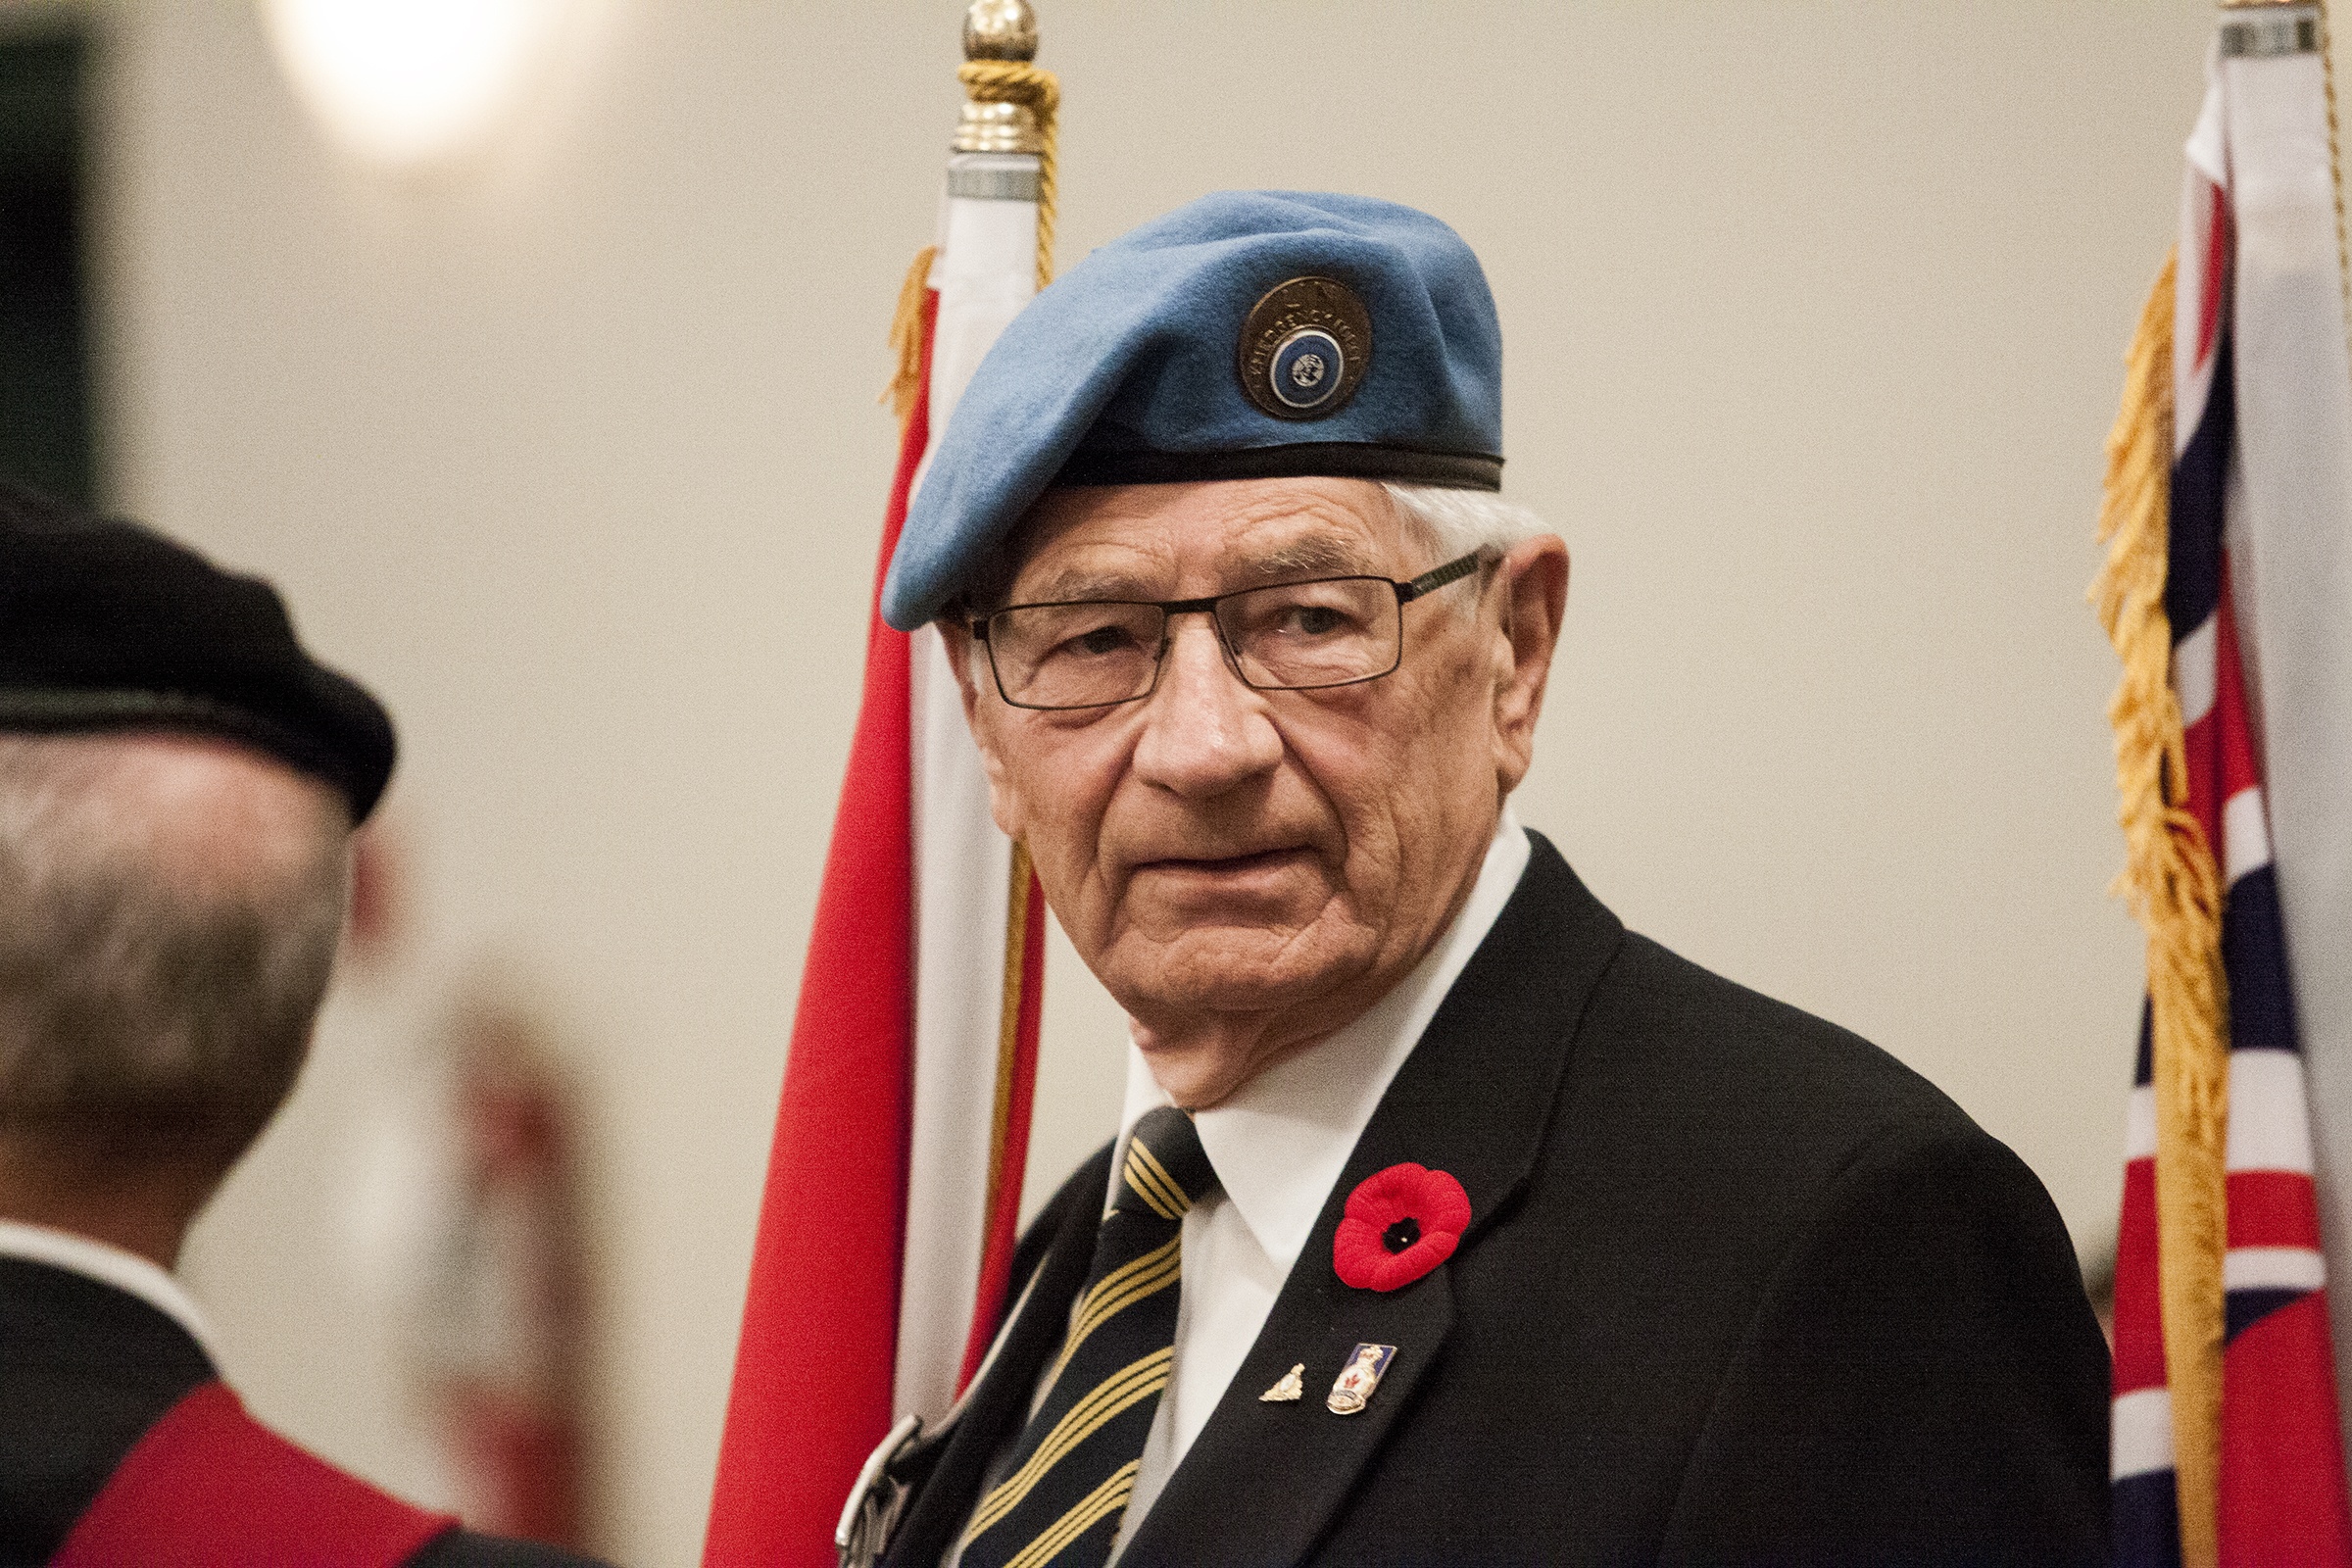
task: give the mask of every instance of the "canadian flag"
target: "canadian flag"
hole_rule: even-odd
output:
[[[900,634],[880,619],[878,593],[932,442],[995,337],[1037,290],[1040,159],[1024,153],[958,153],[950,159],[937,245],[909,275],[900,314],[902,443],[878,553],[861,707],[821,886],[774,1134],[705,1551],[707,1566],[833,1564],[835,1521],[866,1456],[900,1414],[940,1414],[977,1365],[1000,1315],[1011,1256],[1028,1137],[1042,988],[1044,906],[1024,855],[994,826],[979,759],[963,723],[956,681],[936,629]]]

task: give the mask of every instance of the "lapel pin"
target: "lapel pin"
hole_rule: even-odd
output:
[[[1279,1381],[1260,1396],[1261,1402],[1289,1402],[1300,1400],[1303,1394],[1302,1376],[1304,1369],[1303,1362],[1294,1365]]]
[[[1360,1412],[1376,1390],[1396,1352],[1396,1346],[1357,1344],[1349,1361],[1337,1378],[1327,1398],[1327,1408],[1335,1415],[1351,1415]]]
[[[1333,1240],[1333,1263],[1338,1277],[1348,1287],[1386,1293],[1399,1289],[1426,1276],[1453,1253],[1473,1215],[1467,1194],[1454,1175],[1408,1162],[1393,1165],[1373,1174],[1351,1190]]]

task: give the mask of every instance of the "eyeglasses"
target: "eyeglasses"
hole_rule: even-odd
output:
[[[1380,679],[1401,663],[1403,606],[1477,570],[1481,557],[1475,551],[1406,582],[1373,575],[1343,576],[1247,589],[1205,598],[1164,602],[1086,601],[1015,605],[970,621],[971,634],[985,646],[1000,694],[1011,706],[1044,710],[1101,708],[1141,700],[1152,694],[1170,642],[1169,617],[1195,612],[1211,615],[1229,667],[1249,686],[1262,690],[1312,690]]]

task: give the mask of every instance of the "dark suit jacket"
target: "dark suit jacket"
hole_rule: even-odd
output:
[[[134,1296],[71,1271],[0,1255],[0,1568],[32,1568],[48,1562],[133,1445],[181,1397],[216,1375],[208,1356],[175,1321]],[[409,1559],[409,1568],[597,1568],[592,1562],[554,1548],[460,1531],[436,1539]]]
[[[1528,871],[1369,1123],[1247,1361],[1121,1558],[1122,1568],[1210,1564],[2089,1564],[2105,1557],[2107,1357],[2058,1214],[2028,1167],[1925,1081],[1863,1040],[1709,974],[1623,928],[1540,837]],[[1107,1171],[1107,1150],[1074,1177],[1034,1227],[1019,1276],[1034,1286],[954,1427],[899,1467],[914,1487],[886,1562],[934,1564],[963,1525],[988,1461],[1017,1429],[1085,1274]],[[1475,1216],[1450,1261],[1391,1295],[1345,1287],[1331,1267],[1332,1238],[1348,1192],[1371,1173],[1406,1160],[1453,1173]],[[1332,1415],[1323,1396],[1359,1341],[1397,1347],[1392,1366],[1362,1414]],[[1306,1363],[1306,1397],[1273,1404],[1258,1398],[1295,1362]]]

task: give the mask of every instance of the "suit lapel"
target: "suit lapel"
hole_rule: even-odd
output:
[[[1104,1149],[1074,1173],[1039,1223],[1053,1234],[1018,1311],[943,1439],[944,1446],[882,1561],[893,1568],[928,1567],[940,1561],[968,1518],[989,1463],[1024,1424],[1039,1376],[1066,1334],[1069,1312],[1088,1272],[1108,1180],[1109,1148]]]
[[[1508,1207],[1540,1156],[1576,1025],[1595,982],[1623,940],[1623,928],[1582,885],[1548,842],[1532,833],[1534,853],[1519,887],[1451,990],[1369,1122],[1254,1345],[1203,1430],[1120,1558],[1120,1568],[1178,1568],[1190,1564],[1275,1565],[1302,1562],[1439,1362],[1454,1319],[1452,1271]],[[1332,1270],[1331,1246],[1349,1192],[1371,1174],[1405,1160],[1452,1173],[1470,1198],[1473,1218],[1453,1260],[1394,1293],[1349,1289]],[[1362,1412],[1342,1417],[1326,1409],[1325,1397],[1358,1343],[1396,1347],[1388,1371]],[[1304,1396],[1294,1402],[1263,1402],[1259,1396],[1300,1362]]]

